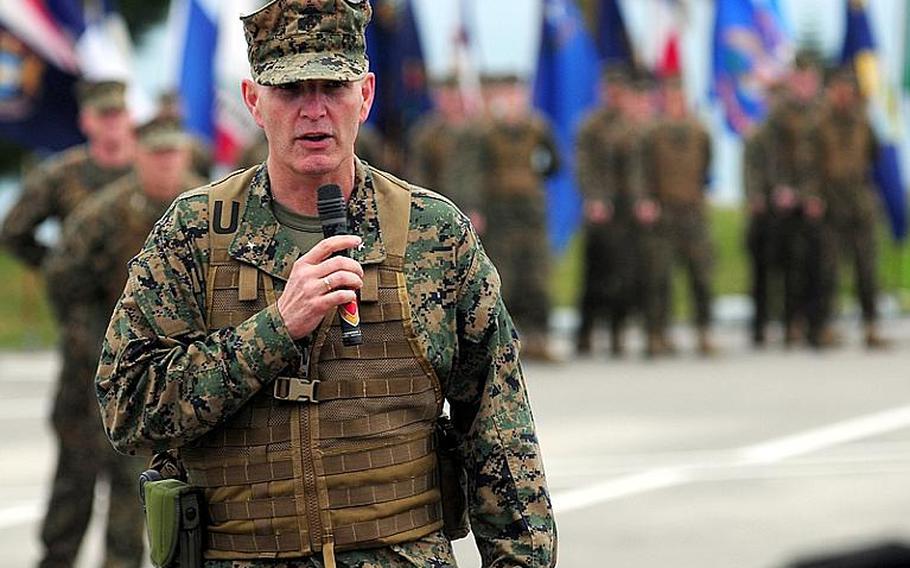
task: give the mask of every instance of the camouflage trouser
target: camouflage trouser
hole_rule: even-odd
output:
[[[580,306],[580,337],[589,337],[598,319],[602,318],[609,321],[612,333],[621,333],[629,316],[636,306],[638,298],[638,291],[635,241],[636,237],[636,229],[631,219],[616,219],[608,224],[587,226],[585,233],[585,252],[583,289]]]
[[[704,213],[694,208],[687,208],[678,210],[665,208],[660,223],[654,227],[644,229],[641,238],[642,281],[646,327],[650,333],[665,333],[670,320],[672,271],[676,259],[682,262],[687,272],[694,304],[696,325],[700,328],[706,328],[711,322],[711,281],[713,269],[713,250]]]
[[[106,553],[104,567],[140,567],[143,560],[143,517],[137,496],[137,479],[144,466],[144,459],[120,455],[113,450],[104,433],[93,384],[98,348],[93,342],[98,337],[83,322],[79,313],[73,313],[61,330],[63,363],[52,415],[53,426],[58,439],[58,459],[49,502],[41,530],[41,538],[45,548],[40,567],[68,567],[73,566],[91,517],[96,483],[100,477],[107,479],[111,488],[106,531]]]
[[[874,323],[878,317],[876,298],[878,292],[877,273],[877,248],[874,222],[867,219],[856,218],[840,220],[828,220],[817,225],[817,257],[814,261],[818,266],[819,277],[817,287],[813,292],[818,294],[819,300],[817,328],[822,329],[828,325],[834,314],[838,287],[840,262],[846,256],[852,262],[856,280],[856,288],[864,323]]]
[[[544,205],[528,198],[487,204],[485,211],[487,229],[482,238],[483,245],[497,269],[502,279],[502,294],[507,307],[520,332],[524,334],[541,334],[547,331],[550,304],[548,291],[550,266],[550,252],[547,234]]]
[[[754,341],[763,341],[765,336],[765,329],[769,321],[771,312],[770,299],[770,282],[772,258],[772,220],[768,214],[754,215],[750,218],[747,236],[747,247],[750,256],[751,274],[751,291],[754,309],[754,314],[752,322],[752,333]]]
[[[336,563],[339,568],[456,568],[457,564],[451,545],[440,531],[419,540],[405,544],[360,551],[336,553]],[[258,568],[262,567],[287,568],[323,568],[322,555],[295,560],[222,561],[208,561],[204,563],[205,568]]]

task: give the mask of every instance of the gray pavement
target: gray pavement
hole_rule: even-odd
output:
[[[526,365],[526,372],[559,524],[560,566],[773,568],[784,566],[793,556],[866,544],[889,538],[910,540],[910,376],[910,320],[889,321],[884,328],[897,342],[890,352],[869,355],[859,347],[856,333],[848,334],[848,345],[834,353],[788,352],[774,345],[761,353],[749,350],[742,330],[732,326],[718,330],[724,353],[707,361],[685,353],[669,361],[647,362],[636,356],[618,362],[600,356],[556,366]],[[0,566],[31,566],[38,556],[37,529],[53,460],[53,441],[45,422],[58,360],[50,353],[0,355]],[[99,566],[101,531],[95,522],[78,568]],[[461,567],[480,566],[469,540],[456,543]],[[681,344],[691,344],[691,338],[680,331]]]

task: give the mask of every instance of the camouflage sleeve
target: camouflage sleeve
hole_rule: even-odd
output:
[[[485,567],[542,567],[556,565],[556,529],[533,420],[519,359],[519,344],[515,329],[500,296],[498,274],[470,230],[458,253],[461,281],[457,310],[459,353],[448,390],[453,420],[464,437],[463,450],[469,482],[469,504],[472,530]]]
[[[0,230],[0,243],[21,261],[32,267],[40,267],[49,249],[35,239],[35,232],[40,224],[55,214],[57,207],[54,176],[53,171],[42,165],[28,175],[23,182],[21,195],[8,213]]]
[[[576,143],[576,169],[579,186],[583,196],[587,199],[600,199],[604,198],[603,188],[606,181],[605,165],[598,155],[598,143],[595,126],[590,122],[586,122],[579,130]]]
[[[768,199],[767,190],[767,182],[766,161],[760,132],[754,132],[749,135],[744,144],[743,157],[743,182],[747,199],[752,202],[764,202]]]
[[[458,134],[455,146],[455,154],[451,160],[451,165],[442,172],[443,176],[442,185],[449,193],[448,197],[461,209],[467,212],[480,210],[486,188],[485,137],[480,127],[476,125],[472,125]]]
[[[429,129],[426,122],[419,122],[414,127],[411,134],[408,146],[409,155],[408,164],[408,178],[410,182],[416,185],[426,187],[430,187],[430,181],[434,178],[429,170],[429,158],[428,154],[430,142],[427,135]],[[435,187],[434,189],[446,195],[449,195],[440,187]]]
[[[104,278],[113,272],[109,255],[104,254],[103,249],[110,231],[110,224],[117,221],[117,216],[104,209],[103,202],[98,203],[97,196],[92,196],[77,207],[64,223],[59,246],[49,252],[44,265],[48,291],[51,295],[53,304],[65,314],[65,308],[79,303],[94,302],[103,302],[105,298]]]
[[[132,261],[126,288],[115,309],[106,334],[96,382],[96,388],[106,431],[116,449],[125,452],[178,448],[215,428],[239,409],[256,393],[287,367],[299,364],[301,354],[288,332],[275,304],[237,326],[208,333],[203,314],[205,283],[199,275],[202,257],[194,240],[207,233],[197,227],[181,227],[181,208],[191,208],[181,199],[156,226],[142,253]],[[186,215],[199,213],[187,209]]]
[[[653,144],[650,140],[651,134],[648,130],[643,133],[629,132],[626,136],[625,148],[628,166],[626,175],[628,176],[627,182],[631,195],[635,198],[657,198],[654,176],[656,170],[654,162]]]

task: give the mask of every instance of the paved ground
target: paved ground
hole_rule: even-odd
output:
[[[898,342],[888,354],[867,355],[855,342],[838,352],[822,355],[771,348],[761,353],[750,352],[739,329],[721,330],[724,354],[711,362],[684,355],[670,362],[646,363],[636,357],[617,362],[600,357],[559,366],[527,366],[527,374],[560,528],[560,567],[770,568],[782,566],[795,555],[870,543],[887,538],[910,538],[910,375],[910,321],[891,322],[887,329]],[[0,566],[30,566],[37,557],[36,534],[46,483],[53,464],[52,442],[45,421],[57,360],[50,354],[0,355]],[[94,527],[79,568],[97,567],[100,532]],[[468,542],[457,546],[463,567],[480,566]]]

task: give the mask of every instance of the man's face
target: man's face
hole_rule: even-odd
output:
[[[663,110],[666,116],[671,119],[683,119],[687,114],[687,105],[685,95],[681,88],[675,87],[665,87],[663,94]]]
[[[135,159],[135,169],[144,191],[154,200],[165,202],[172,200],[184,189],[184,179],[189,169],[190,163],[190,152],[187,145],[169,148],[152,149],[141,144],[137,148]]]
[[[269,142],[270,166],[287,170],[299,176],[331,179],[352,161],[354,153],[354,145],[360,125],[367,119],[373,100],[376,77],[371,73],[361,80],[349,82],[318,80],[304,81],[281,86],[261,86],[246,80],[243,85],[244,100],[257,123],[264,131]]]
[[[800,102],[807,103],[813,101],[816,97],[818,93],[820,85],[820,78],[819,73],[814,69],[808,68],[806,69],[798,69],[793,71],[790,76],[789,85],[793,97]]]
[[[838,79],[831,83],[827,89],[827,97],[833,107],[839,110],[848,110],[856,106],[858,99],[858,92],[856,87],[852,81],[842,79]]]
[[[118,151],[122,146],[131,142],[133,135],[132,123],[128,111],[124,109],[101,110],[93,108],[86,108],[81,112],[80,121],[83,132],[90,143],[112,152]]]

